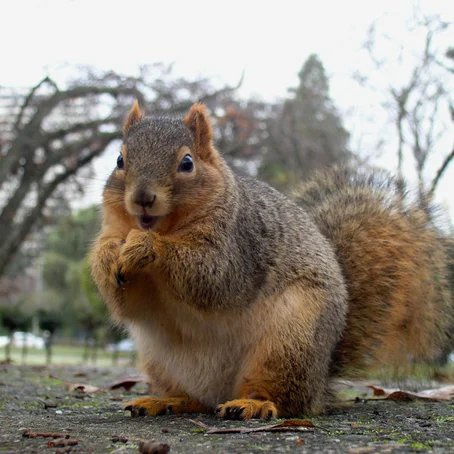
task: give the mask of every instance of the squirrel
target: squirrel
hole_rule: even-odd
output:
[[[92,248],[90,258],[93,278],[115,321],[127,328],[137,345],[140,363],[148,376],[152,395],[126,403],[133,416],[196,412],[215,412],[223,419],[287,417],[324,412],[331,401],[330,379],[349,369],[361,369],[375,363],[393,363],[430,357],[442,342],[451,302],[447,279],[447,261],[440,236],[427,211],[413,204],[405,205],[394,180],[347,167],[323,171],[299,186],[289,198],[257,179],[236,176],[214,146],[212,126],[204,105],[194,104],[185,118],[145,117],[136,100],[123,127],[124,139],[116,166],[107,181],[103,194],[101,230]]]

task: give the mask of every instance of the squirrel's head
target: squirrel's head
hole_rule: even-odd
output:
[[[145,118],[136,100],[123,127],[124,141],[116,163],[116,168],[107,182],[104,197],[110,191],[119,196],[128,214],[133,217],[140,228],[145,230],[157,227],[165,219],[194,211],[210,194],[220,184],[219,165],[222,160],[212,144],[212,130],[209,118],[203,105],[194,104],[185,119],[169,118]]]

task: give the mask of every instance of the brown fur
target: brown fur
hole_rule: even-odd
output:
[[[331,241],[336,250],[346,279],[349,296],[349,312],[345,334],[336,351],[336,366],[339,371],[361,369],[373,365],[389,364],[396,366],[408,363],[408,359],[419,360],[435,357],[444,344],[452,312],[452,303],[447,280],[447,260],[445,248],[439,234],[432,224],[430,214],[415,204],[405,202],[397,181],[376,171],[373,175],[347,169],[336,169],[317,173],[312,179],[295,190],[293,194],[297,202],[310,212],[320,229]]]
[[[203,158],[203,159],[208,160],[212,154],[212,141],[213,133],[209,119],[206,113],[206,109],[204,105],[196,103],[191,108],[190,112],[184,119],[185,124],[192,132],[194,136],[194,147]]]
[[[132,126],[136,124],[143,118],[143,114],[140,108],[138,101],[136,100],[133,105],[130,111],[127,119],[125,123],[123,129],[123,133],[125,137]]]
[[[429,342],[418,349],[421,356],[432,351],[432,345],[424,330],[432,327],[439,314],[433,301],[444,284],[432,284],[427,271],[431,263],[428,253],[437,242],[428,226],[421,226],[417,237],[404,216],[367,188],[363,191],[370,196],[367,202],[353,200],[356,209],[347,202],[350,189],[345,184],[345,202],[337,205],[327,201],[325,217],[322,188],[320,201],[313,203],[312,191],[301,189],[298,202],[306,206],[309,213],[263,183],[235,176],[212,145],[212,130],[204,108],[196,104],[184,121],[144,118],[133,108],[125,128],[125,170],[114,170],[104,190],[102,230],[94,246],[91,257],[93,276],[115,320],[127,327],[137,343],[141,365],[149,375],[152,392],[162,399],[148,398],[130,403],[133,413],[159,414],[171,407],[178,412],[190,408],[172,400],[184,393],[195,406],[190,409],[213,411],[217,408],[221,417],[234,419],[296,415],[322,412],[326,406],[330,373],[346,358],[350,364],[362,364],[371,351],[381,355],[402,339],[414,341],[410,333],[396,337],[397,329],[419,327],[422,342]],[[193,172],[178,172],[180,159],[187,154],[191,154],[195,166]],[[152,206],[133,203],[139,193],[157,196]],[[141,215],[158,217],[152,228],[141,228]],[[357,237],[351,237],[358,229],[355,222],[368,227]],[[419,306],[423,301],[412,292],[422,292],[427,310]],[[424,319],[409,311],[424,310]],[[372,206],[378,213],[363,211]],[[345,233],[336,240],[337,230]],[[374,238],[381,242],[374,247]]]

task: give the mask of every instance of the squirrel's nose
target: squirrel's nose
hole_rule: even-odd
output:
[[[150,194],[143,190],[141,190],[136,193],[134,198],[133,201],[134,203],[143,207],[150,208],[152,207],[156,199],[156,195],[154,194]]]

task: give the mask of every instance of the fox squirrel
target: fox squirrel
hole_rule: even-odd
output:
[[[212,127],[204,106],[196,103],[184,119],[145,118],[136,101],[124,126],[124,140],[116,167],[106,183],[103,196],[102,227],[91,252],[92,275],[115,320],[126,327],[137,343],[141,364],[149,377],[151,389],[156,396],[134,400],[125,406],[135,415],[216,411],[221,418],[236,419],[283,417],[322,412],[329,401],[329,379],[347,368],[362,368],[377,361],[392,362],[429,357],[435,353],[445,330],[445,309],[450,305],[445,255],[441,242],[425,211],[415,206],[405,206],[392,180],[347,169],[325,171],[297,188],[291,200],[264,183],[235,175],[213,145]]]

